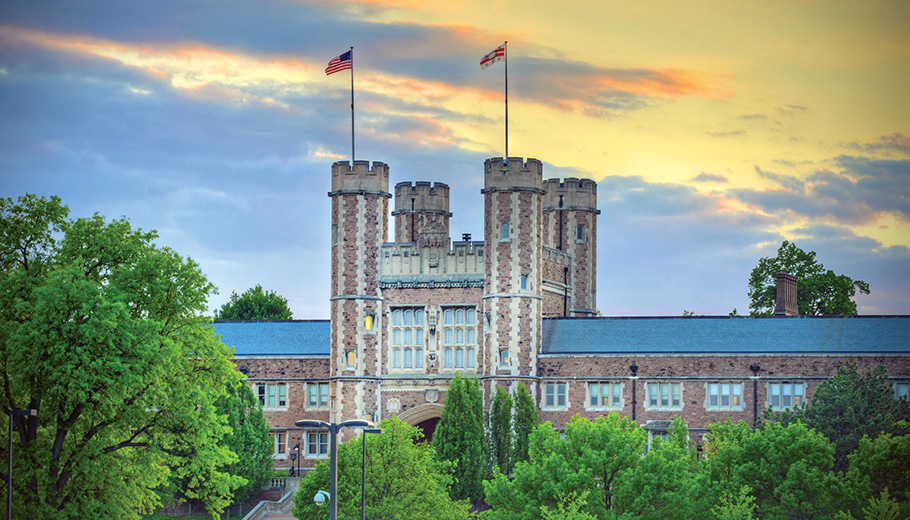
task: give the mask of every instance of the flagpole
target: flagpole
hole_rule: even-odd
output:
[[[353,47],[350,47],[351,57],[351,101],[352,119],[351,117],[352,125],[351,133],[352,137],[352,153],[351,170],[354,170],[355,155],[355,151],[354,118],[354,91],[353,58]]]
[[[509,153],[508,155],[508,83],[508,63],[507,40],[504,44],[505,64],[505,160],[508,164]]]

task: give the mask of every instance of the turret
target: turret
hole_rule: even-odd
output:
[[[452,215],[449,211],[449,186],[443,183],[417,182],[413,184],[409,182],[401,182],[395,185],[395,210],[391,213],[395,219],[395,242],[419,242],[424,246],[448,246],[449,238],[449,221]]]

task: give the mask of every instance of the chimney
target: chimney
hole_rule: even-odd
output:
[[[776,273],[776,286],[777,292],[775,309],[774,314],[777,316],[798,316],[797,289],[797,277],[783,272]]]

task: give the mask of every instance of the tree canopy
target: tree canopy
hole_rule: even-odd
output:
[[[775,258],[761,258],[757,266],[752,270],[749,281],[750,310],[752,315],[768,315],[773,314],[776,302],[776,274],[781,271],[797,277],[797,295],[798,311],[800,315],[817,315],[832,314],[857,315],[857,308],[853,298],[858,290],[861,294],[869,294],[870,290],[868,283],[826,270],[822,264],[816,260],[816,252],[805,252],[789,241],[783,241]]]
[[[237,321],[245,320],[249,321],[264,320],[287,320],[292,319],[292,313],[288,305],[288,300],[272,291],[264,291],[261,285],[257,285],[238,296],[236,292],[232,292],[229,302],[224,304],[220,309],[215,312],[215,319],[228,321],[232,320]]]
[[[453,482],[453,463],[438,461],[429,444],[417,442],[422,436],[419,428],[410,426],[394,416],[379,423],[384,433],[367,435],[366,488],[366,518],[381,520],[431,518],[445,520],[468,519],[469,503],[451,500],[448,490]],[[364,435],[340,445],[338,449],[338,516],[342,519],[360,519],[363,446]],[[293,513],[297,518],[320,519],[328,518],[330,508],[316,506],[313,498],[319,490],[329,491],[330,468],[328,461],[322,461],[303,479],[295,497]]]
[[[483,496],[482,480],[487,474],[486,440],[483,421],[483,404],[477,380],[464,378],[456,373],[449,386],[441,416],[433,437],[433,445],[439,460],[454,462],[456,479],[452,487],[452,497],[457,500],[467,499],[478,502]]]
[[[186,497],[202,499],[210,511],[221,511],[229,502],[232,492],[245,481],[224,471],[237,457],[219,443],[229,430],[214,404],[239,377],[230,360],[230,350],[220,342],[202,314],[213,288],[193,261],[154,244],[157,234],[132,228],[126,219],[107,221],[101,216],[71,220],[60,199],[26,195],[16,200],[0,199],[0,366],[2,373],[1,406],[6,409],[28,408],[37,410],[37,416],[15,420],[13,509],[22,518],[139,518],[140,513],[161,506],[160,491],[173,476],[187,481]]]

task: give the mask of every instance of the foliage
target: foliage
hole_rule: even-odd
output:
[[[863,294],[869,294],[869,284],[860,280],[854,280],[844,275],[838,275],[830,270],[825,270],[823,265],[817,261],[815,252],[805,252],[792,243],[784,240],[775,258],[760,258],[758,265],[752,270],[749,281],[750,310],[752,315],[770,315],[774,312],[776,300],[776,273],[783,272],[796,276],[798,280],[797,289],[798,311],[800,315],[815,315],[832,314],[857,315],[857,307],[852,299],[858,291]]]
[[[556,509],[549,509],[545,506],[541,506],[541,518],[544,520],[596,520],[596,517],[580,509],[587,503],[585,498],[587,495],[578,496],[573,492],[567,496],[560,497]]]
[[[229,389],[228,393],[220,398],[216,403],[219,413],[226,416],[228,425],[232,428],[232,433],[224,438],[221,445],[238,455],[238,460],[227,468],[228,473],[242,477],[248,482],[236,490],[233,497],[235,503],[242,502],[260,490],[272,478],[274,461],[272,457],[273,445],[261,404],[249,386],[241,382]]]
[[[771,419],[787,423],[798,419],[827,437],[835,446],[835,471],[847,470],[848,455],[859,447],[860,440],[866,435],[874,438],[881,432],[896,432],[893,428],[898,421],[910,419],[910,409],[907,402],[895,399],[893,389],[885,368],[880,365],[869,369],[860,375],[855,362],[837,366],[835,376],[818,386],[812,397],[811,405],[800,407],[788,413],[770,414]]]
[[[540,511],[558,509],[559,497],[569,497],[573,493],[578,497],[585,497],[585,504],[578,504],[578,509],[597,518],[604,518],[611,509],[618,474],[640,463],[646,440],[646,433],[633,422],[612,412],[606,418],[600,417],[593,421],[576,415],[566,426],[565,435],[559,435],[548,421],[535,428],[530,437],[530,460],[515,464],[512,482],[502,474],[496,474],[492,481],[485,482],[486,501],[494,509],[483,514],[485,518],[508,520],[527,520],[543,518]]]
[[[491,451],[493,465],[498,467],[501,472],[507,475],[511,474],[512,436],[512,397],[501,387],[496,385],[490,413],[490,429]]]
[[[514,390],[513,401],[513,440],[512,445],[513,451],[509,461],[513,469],[516,463],[529,460],[529,437],[534,428],[538,425],[539,421],[538,411],[534,400],[523,383],[519,382]]]
[[[457,500],[468,499],[475,502],[482,498],[482,481],[486,473],[486,459],[484,455],[484,443],[483,406],[477,379],[466,379],[456,373],[449,386],[441,416],[433,437],[433,444],[436,454],[440,461],[454,462],[456,479],[451,489],[451,496]]]
[[[874,440],[867,436],[860,440],[858,449],[849,456],[850,465],[845,477],[851,486],[851,496],[855,502],[852,508],[854,512],[884,493],[894,493],[894,503],[900,503],[903,510],[903,518],[910,516],[910,474],[907,470],[908,461],[910,461],[910,435],[894,437],[886,433],[878,436]]]
[[[383,519],[430,518],[448,520],[469,519],[469,503],[452,501],[447,489],[452,485],[454,464],[437,460],[431,447],[426,443],[416,443],[422,436],[420,429],[408,425],[396,417],[381,421],[382,434],[367,435],[366,490],[366,517],[377,520]],[[338,518],[351,520],[360,518],[363,445],[363,435],[356,439],[340,445],[338,451]],[[316,506],[313,499],[318,490],[329,491],[330,464],[323,460],[302,480],[294,501],[293,513],[297,518],[324,519],[329,518],[329,507]]]
[[[100,215],[70,221],[59,198],[43,199],[28,194],[17,200],[0,199],[0,363],[3,379],[0,407],[38,409],[38,416],[16,421],[14,508],[21,518],[139,518],[140,512],[156,509],[162,501],[154,489],[165,484],[172,473],[188,482],[186,496],[201,499],[212,513],[223,509],[243,479],[223,471],[237,457],[219,443],[228,430],[214,403],[238,377],[229,358],[230,353],[200,315],[213,288],[194,262],[153,244],[157,234],[133,229],[125,219],[106,222]]]
[[[263,320],[287,320],[292,319],[292,313],[288,306],[288,300],[272,291],[265,292],[259,284],[238,296],[236,292],[232,292],[229,302],[224,304],[215,314],[215,320],[246,320],[250,321]]]
[[[712,510],[714,515],[717,520],[753,520],[756,507],[754,497],[750,495],[751,488],[745,485],[740,488],[738,494],[724,493],[720,501]]]

